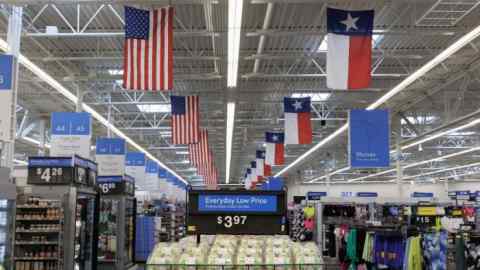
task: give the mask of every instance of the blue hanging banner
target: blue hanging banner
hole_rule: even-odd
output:
[[[389,143],[390,134],[389,125],[389,112],[386,110],[356,110],[350,110],[349,121],[349,156],[350,166],[353,168],[371,168],[390,167]]]
[[[13,56],[11,55],[0,54],[0,90],[12,90],[13,76]]]

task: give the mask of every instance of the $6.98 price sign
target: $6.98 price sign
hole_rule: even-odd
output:
[[[240,216],[237,215],[233,216],[217,216],[217,224],[222,225],[226,228],[230,228],[235,225],[242,225],[246,223],[247,217],[248,216]]]

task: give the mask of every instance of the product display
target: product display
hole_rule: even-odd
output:
[[[231,235],[224,235],[210,236],[202,235],[200,244],[197,245],[195,237],[191,236],[187,237],[176,243],[158,243],[147,262],[147,269],[151,270],[163,269],[164,265],[209,265],[213,266],[218,265],[228,266],[243,265],[250,265],[259,269],[265,266],[269,267],[274,265],[281,269],[285,266],[294,265],[305,265],[301,267],[307,267],[310,265],[322,265],[320,251],[314,242],[309,242],[296,243],[291,241],[288,236],[281,235],[271,236],[263,236],[243,235],[239,236]]]
[[[19,201],[16,207],[16,224],[14,250],[15,269],[30,270],[30,269],[51,270],[60,270],[63,264],[63,244],[62,240],[63,236],[63,225],[64,216],[61,201],[45,199],[38,197],[28,197],[25,202]]]
[[[98,245],[98,249],[97,253],[99,261],[111,261],[115,260],[117,251],[117,245],[118,207],[119,201],[114,199],[110,199],[102,198],[100,201],[99,226],[98,225],[99,230]]]

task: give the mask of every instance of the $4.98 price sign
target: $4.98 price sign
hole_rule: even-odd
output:
[[[217,216],[217,224],[222,225],[226,228],[231,228],[236,225],[243,225],[246,223],[247,217],[248,216],[239,216],[237,215],[233,216],[227,215],[229,216]]]

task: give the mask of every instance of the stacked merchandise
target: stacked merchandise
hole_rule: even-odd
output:
[[[312,206],[306,206],[296,205],[288,210],[288,215],[290,226],[290,237],[295,241],[313,241],[313,235],[315,224],[314,220],[315,216],[315,208]]]
[[[201,236],[202,241],[197,245],[195,237],[191,236],[183,239],[179,242],[169,243],[158,243],[147,261],[147,270],[162,270],[174,265],[179,265],[188,269],[203,265],[229,267],[250,265],[254,269],[289,269],[296,264],[300,264],[303,269],[308,269],[309,265],[317,269],[322,263],[320,252],[315,243],[311,242],[294,243],[286,235],[264,236],[242,235],[243,236],[226,235],[218,235],[216,236]]]
[[[11,248],[9,247],[12,240],[11,228],[13,228],[13,223],[12,225],[13,220],[14,208],[14,200],[0,199],[0,270],[2,270],[10,265],[11,257]]]
[[[174,206],[173,210],[172,223],[172,236],[175,241],[177,241],[186,236],[186,225],[185,227],[186,221],[186,207],[185,203],[177,202]]]
[[[20,201],[16,208],[16,218],[14,252],[15,270],[22,270],[39,269],[50,270],[62,269],[63,248],[62,245],[62,226],[64,218],[63,209],[60,201],[56,200],[48,200],[37,197],[29,197],[24,202]]]
[[[117,244],[117,228],[118,207],[119,201],[115,199],[108,199],[102,198],[100,201],[99,226],[98,227],[98,255],[99,261],[104,262],[112,262],[116,260]]]

